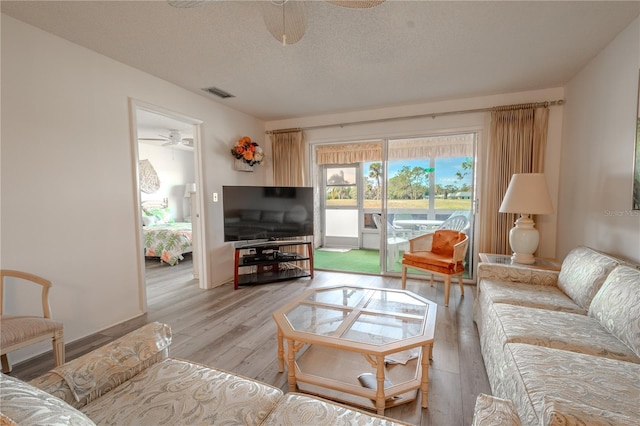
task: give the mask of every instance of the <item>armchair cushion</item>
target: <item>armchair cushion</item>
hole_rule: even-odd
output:
[[[430,252],[405,252],[403,258],[403,263],[408,266],[411,266],[423,269],[427,269],[446,274],[452,274],[461,272],[464,270],[464,266],[461,262],[455,263],[451,257],[451,255],[447,257]]]
[[[464,240],[465,234],[452,230],[439,230],[434,232],[432,246],[431,251],[435,254],[450,258],[453,256],[454,246],[458,243]]]
[[[48,318],[38,317],[4,315],[0,317],[0,321],[2,332],[0,335],[0,347],[6,348],[22,342],[30,340],[37,337],[51,335],[52,331],[63,330],[63,323]]]

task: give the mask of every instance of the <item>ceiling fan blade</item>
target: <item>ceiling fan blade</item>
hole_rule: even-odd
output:
[[[168,139],[164,138],[147,138],[141,137],[143,138],[138,138],[138,140],[155,141],[164,141]]]
[[[326,0],[330,3],[337,6],[349,8],[360,9],[372,8],[381,4],[386,0]]]
[[[294,44],[302,38],[306,30],[307,22],[306,4],[302,1],[290,0],[282,0],[278,3],[272,2],[263,2],[263,16],[266,28],[276,40],[280,42],[284,45],[289,45]]]

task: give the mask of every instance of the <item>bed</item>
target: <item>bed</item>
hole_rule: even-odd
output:
[[[184,259],[183,254],[192,252],[192,224],[189,222],[175,222],[169,210],[166,205],[166,200],[160,203],[154,202],[143,202],[142,209],[143,235],[144,249],[145,257],[154,258],[159,258],[161,262],[173,266],[177,264]]]

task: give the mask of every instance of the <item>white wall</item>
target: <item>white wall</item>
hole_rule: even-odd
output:
[[[562,257],[576,245],[585,245],[623,257],[640,263],[640,211],[632,211],[632,192],[634,149],[638,93],[638,75],[640,68],[640,23],[638,18],[629,26],[569,82],[566,88],[567,103],[564,123],[559,213],[558,252]]]
[[[223,184],[261,184],[269,178],[266,167],[258,167],[255,173],[233,172],[230,149],[239,137],[246,134],[257,140],[263,137],[263,122],[108,58],[3,15],[1,25],[2,79],[1,108],[1,185],[1,267],[30,271],[52,280],[51,304],[54,317],[64,322],[67,343],[141,314],[137,265],[134,183],[129,103],[131,98],[203,121],[202,163],[204,178],[203,196],[208,250],[205,254],[210,274],[210,285],[220,285],[233,277],[231,245],[222,241],[222,203],[211,203],[211,192],[220,192]],[[28,301],[23,293],[9,292],[5,301],[8,312],[24,307],[31,309],[39,303]],[[21,350],[10,356],[14,362],[48,347]]]
[[[479,130],[481,135],[478,148],[479,164],[483,164],[490,123],[490,112],[482,112],[456,115],[388,121],[311,129],[305,131],[305,139],[308,144],[323,142],[352,141],[382,138],[421,136],[437,133],[445,133],[470,130]],[[308,127],[402,117],[451,111],[464,111],[511,104],[556,100],[565,98],[563,88],[551,88],[551,89],[445,101],[363,111],[267,122],[266,126],[268,130],[285,128]],[[545,172],[554,206],[557,206],[557,202],[563,106],[552,106],[550,110],[548,139],[545,157]],[[541,236],[538,254],[544,257],[556,257],[556,214],[536,217],[536,225],[540,232]],[[483,171],[478,169],[477,188],[481,188]],[[482,204],[482,193],[478,196]]]
[[[160,187],[156,192],[149,194],[141,192],[141,201],[154,200],[161,200],[168,197],[169,207],[176,221],[184,221],[185,215],[189,215],[190,200],[184,197],[185,188],[185,184],[191,182],[195,182],[194,157],[194,151],[177,148],[157,146],[143,143],[138,143],[138,154],[140,160],[147,159],[155,169],[160,181]]]

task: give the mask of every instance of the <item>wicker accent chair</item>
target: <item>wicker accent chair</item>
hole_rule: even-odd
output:
[[[0,273],[0,354],[2,371],[7,374],[11,369],[6,353],[34,344],[41,341],[48,340],[52,341],[55,366],[59,366],[65,363],[65,355],[63,323],[51,319],[50,308],[48,294],[52,285],[50,281],[35,275],[19,271],[2,269]],[[29,282],[42,286],[42,316],[32,316],[4,315],[3,310],[5,280],[8,276],[16,279],[11,282],[22,283]]]
[[[464,289],[462,277],[465,268],[464,261],[469,242],[469,238],[465,233],[453,230],[438,230],[434,232],[421,235],[409,240],[409,251],[404,253],[402,261],[402,289],[406,289],[407,268],[412,268],[431,273],[431,286],[434,286],[434,274],[444,278],[445,292],[444,298],[446,308],[449,303],[451,276],[457,276],[462,297],[464,294]]]

